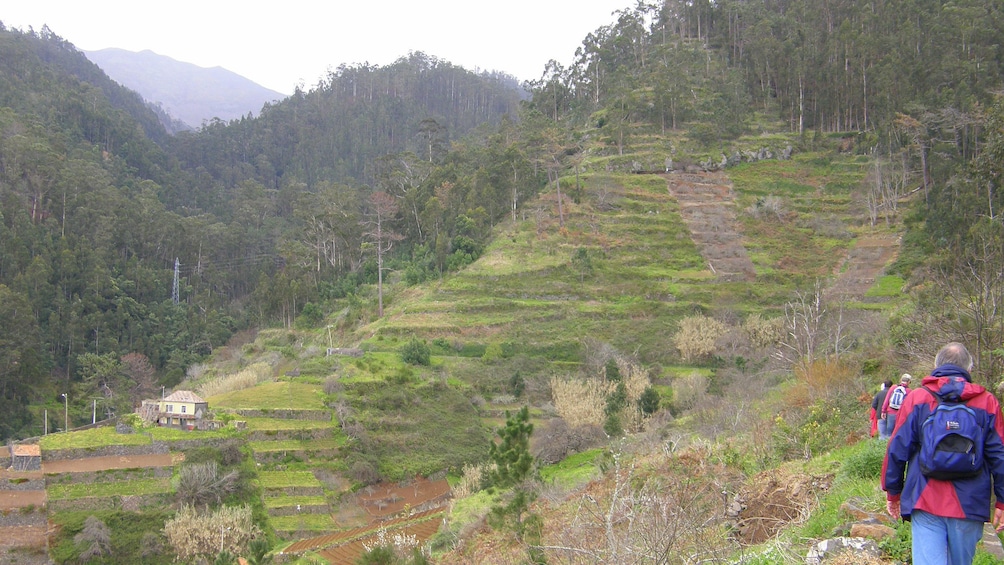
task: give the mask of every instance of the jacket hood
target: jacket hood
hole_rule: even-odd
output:
[[[950,399],[957,398],[965,402],[987,390],[982,386],[971,382],[971,377],[968,371],[958,366],[949,364],[940,366],[934,370],[930,376],[924,378],[921,385],[932,390],[943,399]]]

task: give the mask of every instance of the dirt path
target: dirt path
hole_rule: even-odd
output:
[[[43,473],[66,473],[99,471],[115,469],[143,468],[152,467],[165,467],[173,465],[172,454],[161,454],[130,456],[108,456],[43,462],[42,467]]]
[[[894,234],[877,233],[859,237],[837,268],[835,281],[824,291],[827,299],[839,302],[862,300],[867,292],[884,272],[886,267],[897,258],[899,246],[899,237]]]
[[[46,501],[46,491],[42,490],[4,490],[0,492],[0,511],[6,512],[12,510],[24,508],[32,506],[37,507],[41,507],[45,505]]]
[[[661,175],[666,179],[670,194],[675,197],[680,205],[680,213],[702,255],[719,280],[726,281],[751,281],[755,279],[755,269],[745,249],[737,225],[732,186],[725,174],[717,173],[673,173]]]

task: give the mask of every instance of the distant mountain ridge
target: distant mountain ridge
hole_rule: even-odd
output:
[[[266,88],[248,79],[221,67],[204,68],[146,50],[139,53],[116,48],[84,52],[87,58],[102,69],[113,80],[139,93],[145,99],[165,112],[172,118],[179,120],[192,129],[197,129],[205,122],[217,118],[227,121],[245,116],[249,113],[257,115],[265,103],[283,99],[286,95]],[[178,126],[164,123],[170,131],[178,131]]]

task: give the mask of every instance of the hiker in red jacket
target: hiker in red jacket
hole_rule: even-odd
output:
[[[982,386],[971,382],[972,357],[962,343],[952,342],[941,349],[934,360],[938,368],[922,380],[922,385],[908,394],[899,410],[883,464],[882,487],[887,493],[887,511],[891,515],[911,522],[913,565],[971,565],[978,541],[982,538],[984,522],[990,521],[991,491],[997,496],[991,522],[998,531],[1004,529],[1004,421],[999,401]],[[964,471],[957,470],[956,464],[969,465]],[[954,466],[949,472],[947,460]]]

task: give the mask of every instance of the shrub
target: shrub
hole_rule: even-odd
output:
[[[643,392],[638,401],[639,407],[644,414],[649,415],[653,414],[659,409],[660,403],[660,395],[653,387],[649,386]]]
[[[319,326],[324,318],[324,314],[320,306],[311,302],[307,302],[301,311],[296,323],[297,327],[306,328],[310,328]]]
[[[168,542],[180,560],[191,561],[198,557],[213,557],[220,553],[220,548],[232,554],[240,555],[245,554],[250,541],[261,535],[261,530],[253,521],[251,506],[225,506],[212,513],[201,513],[186,504],[164,527],[164,532]]]
[[[758,348],[762,349],[772,347],[781,342],[784,337],[784,319],[779,317],[771,319],[767,319],[759,314],[753,314],[746,319],[743,323],[743,329],[751,343]]]
[[[716,319],[702,315],[688,316],[681,320],[679,329],[673,337],[673,341],[685,361],[689,361],[709,356],[714,353],[717,340],[727,331],[727,327]]]
[[[482,356],[482,360],[488,364],[492,364],[500,361],[503,357],[503,353],[501,345],[497,343],[493,343],[486,346],[485,352]]]
[[[431,352],[429,346],[424,340],[420,340],[413,338],[399,350],[402,361],[409,364],[427,366],[431,365]]]
[[[841,466],[840,473],[852,479],[876,479],[880,477],[887,444],[884,440],[875,439],[864,442],[862,449],[856,450],[847,457]]]
[[[237,490],[239,474],[237,471],[231,471],[225,474],[221,474],[218,464],[214,461],[186,465],[180,470],[179,483],[177,489],[177,496],[182,503],[193,505],[208,505],[214,502],[218,505],[225,496]]]
[[[781,198],[774,195],[758,198],[756,202],[745,210],[747,214],[758,220],[769,220],[767,219],[780,220],[783,218],[783,202]]]
[[[91,558],[103,555],[111,552],[111,532],[107,525],[100,519],[92,515],[88,517],[85,521],[83,530],[74,537],[74,543],[81,544],[87,545],[80,554],[80,562],[88,562]]]

